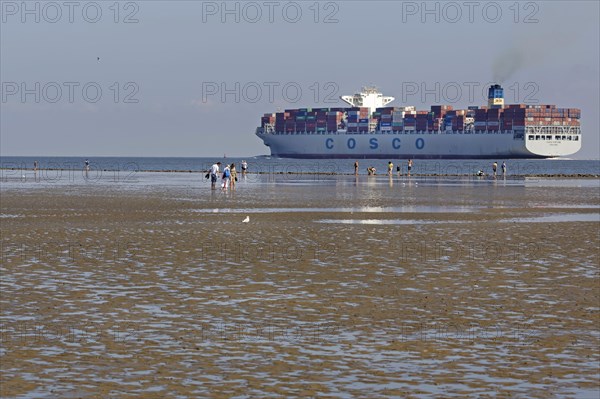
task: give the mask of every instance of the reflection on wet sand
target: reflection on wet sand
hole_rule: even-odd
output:
[[[594,397],[598,391],[599,334],[598,195],[595,187],[570,188],[491,184],[481,186],[417,184],[396,180],[391,187],[386,176],[335,179],[332,185],[240,181],[235,194],[215,192],[193,180],[168,186],[163,180],[126,185],[68,185],[57,187],[10,187],[2,190],[1,339],[1,396],[6,397],[336,397]],[[251,212],[248,224],[241,222]]]

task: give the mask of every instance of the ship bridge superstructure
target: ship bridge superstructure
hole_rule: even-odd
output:
[[[383,107],[396,99],[393,97],[385,96],[375,87],[363,87],[360,92],[355,94],[351,96],[346,95],[339,98],[353,107],[368,107],[370,114],[375,112],[376,108]]]

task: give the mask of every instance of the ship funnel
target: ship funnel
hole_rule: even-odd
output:
[[[488,108],[504,108],[504,103],[503,88],[499,84],[491,85],[488,91]]]

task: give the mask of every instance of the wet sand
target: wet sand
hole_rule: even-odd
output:
[[[600,278],[599,261],[600,197],[597,185],[545,184],[530,186],[487,181],[462,184],[403,178],[348,177],[241,181],[235,193],[211,192],[206,183],[186,175],[174,186],[145,180],[130,184],[84,184],[3,186],[0,212],[2,226],[1,307],[1,397],[362,397],[596,397],[600,389]]]

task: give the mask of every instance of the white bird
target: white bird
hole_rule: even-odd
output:
[[[245,223],[248,223],[250,220],[249,216],[245,216],[247,217],[241,222]]]

